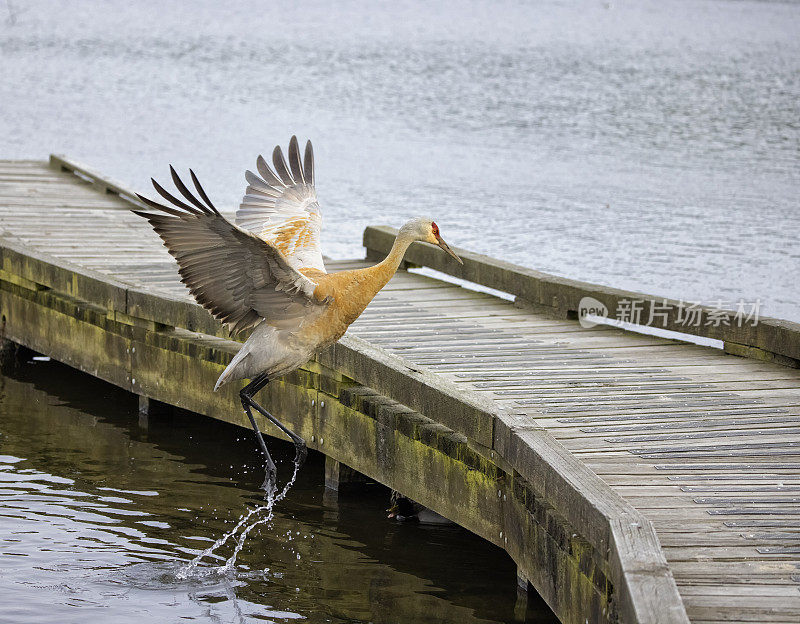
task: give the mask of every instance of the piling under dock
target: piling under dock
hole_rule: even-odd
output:
[[[465,267],[449,267],[427,245],[414,244],[407,259],[514,295],[514,302],[403,269],[396,276],[339,343],[300,370],[269,386],[260,397],[321,453],[407,495],[505,549],[558,616],[565,622],[795,622],[800,620],[800,410],[800,326],[764,318],[759,324],[680,326],[671,311],[663,317],[666,326],[722,341],[725,351],[601,326],[585,330],[573,319],[580,297],[593,296],[612,309],[633,293],[548,276],[460,250]],[[135,200],[129,190],[65,158],[53,157],[50,163],[0,161],[0,311],[4,336],[142,396],[247,427],[234,385],[212,394],[214,381],[239,347],[179,284],[176,265],[145,221],[127,212]],[[364,241],[370,260],[385,255],[394,233],[386,228],[367,228]],[[328,262],[329,271],[366,265],[360,260]]]

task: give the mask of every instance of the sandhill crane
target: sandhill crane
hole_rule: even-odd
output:
[[[193,171],[189,172],[199,198],[190,192],[171,165],[171,178],[186,203],[152,180],[155,191],[172,205],[166,206],[139,195],[140,200],[155,211],[133,210],[148,220],[178,264],[181,278],[197,301],[235,334],[250,329],[254,330],[216,382],[214,390],[232,380],[251,379],[240,392],[241,401],[265,458],[267,472],[263,487],[269,493],[275,488],[276,468],[251,410],[255,409],[282,430],[295,444],[297,466],[301,465],[306,455],[306,443],[252,398],[271,380],[294,370],[312,358],[315,353],[338,340],[395,273],[408,247],[416,240],[438,245],[459,262],[463,262],[441,238],[438,226],[429,218],[419,217],[404,223],[386,259],[371,267],[328,274],[325,269],[319,243],[322,218],[316,196],[313,151],[310,140],[301,159],[297,138],[290,138],[287,163],[279,145],[273,151],[274,172],[261,155],[256,162],[260,176],[248,171],[245,175],[248,185],[233,224],[221,215],[209,199]]]

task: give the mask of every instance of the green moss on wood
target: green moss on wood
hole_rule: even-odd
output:
[[[309,441],[309,446],[427,506],[507,550],[563,621],[615,621],[605,553],[598,553],[518,475],[504,471],[491,457],[491,452],[435,420],[436,412],[426,416],[346,377],[340,372],[315,361],[268,385],[258,397],[265,406]],[[249,426],[237,398],[243,382],[229,384],[214,394],[211,388],[240,345],[220,332],[215,336],[159,323],[153,312],[159,307],[147,297],[141,298],[150,315],[141,317],[113,307],[114,297],[108,297],[109,308],[81,299],[73,294],[86,287],[80,279],[69,283],[66,293],[45,287],[31,278],[36,272],[29,266],[29,272],[15,279],[7,271],[0,276],[0,310],[6,318],[7,337],[141,395],[242,426]],[[269,435],[283,435],[259,416],[259,424]],[[65,283],[57,274],[49,283]],[[180,302],[166,302],[166,307],[180,307]]]

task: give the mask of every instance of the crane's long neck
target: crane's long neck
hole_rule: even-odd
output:
[[[345,332],[348,326],[355,321],[374,297],[389,281],[396,272],[408,247],[415,240],[414,236],[401,232],[396,239],[390,252],[383,261],[370,267],[327,274],[318,277],[319,283],[314,295],[320,301],[329,296],[333,298],[333,302],[319,319],[304,330],[303,339],[317,346],[327,344],[339,339]]]
[[[406,234],[401,231],[396,238],[394,243],[389,253],[384,260],[372,267],[378,286],[376,292],[385,286],[396,272],[409,246],[414,242],[415,238]]]

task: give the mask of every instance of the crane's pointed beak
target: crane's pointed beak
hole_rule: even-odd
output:
[[[437,236],[437,245],[441,248],[456,260],[462,265],[464,264],[463,262],[452,250],[445,242],[442,238]]]

